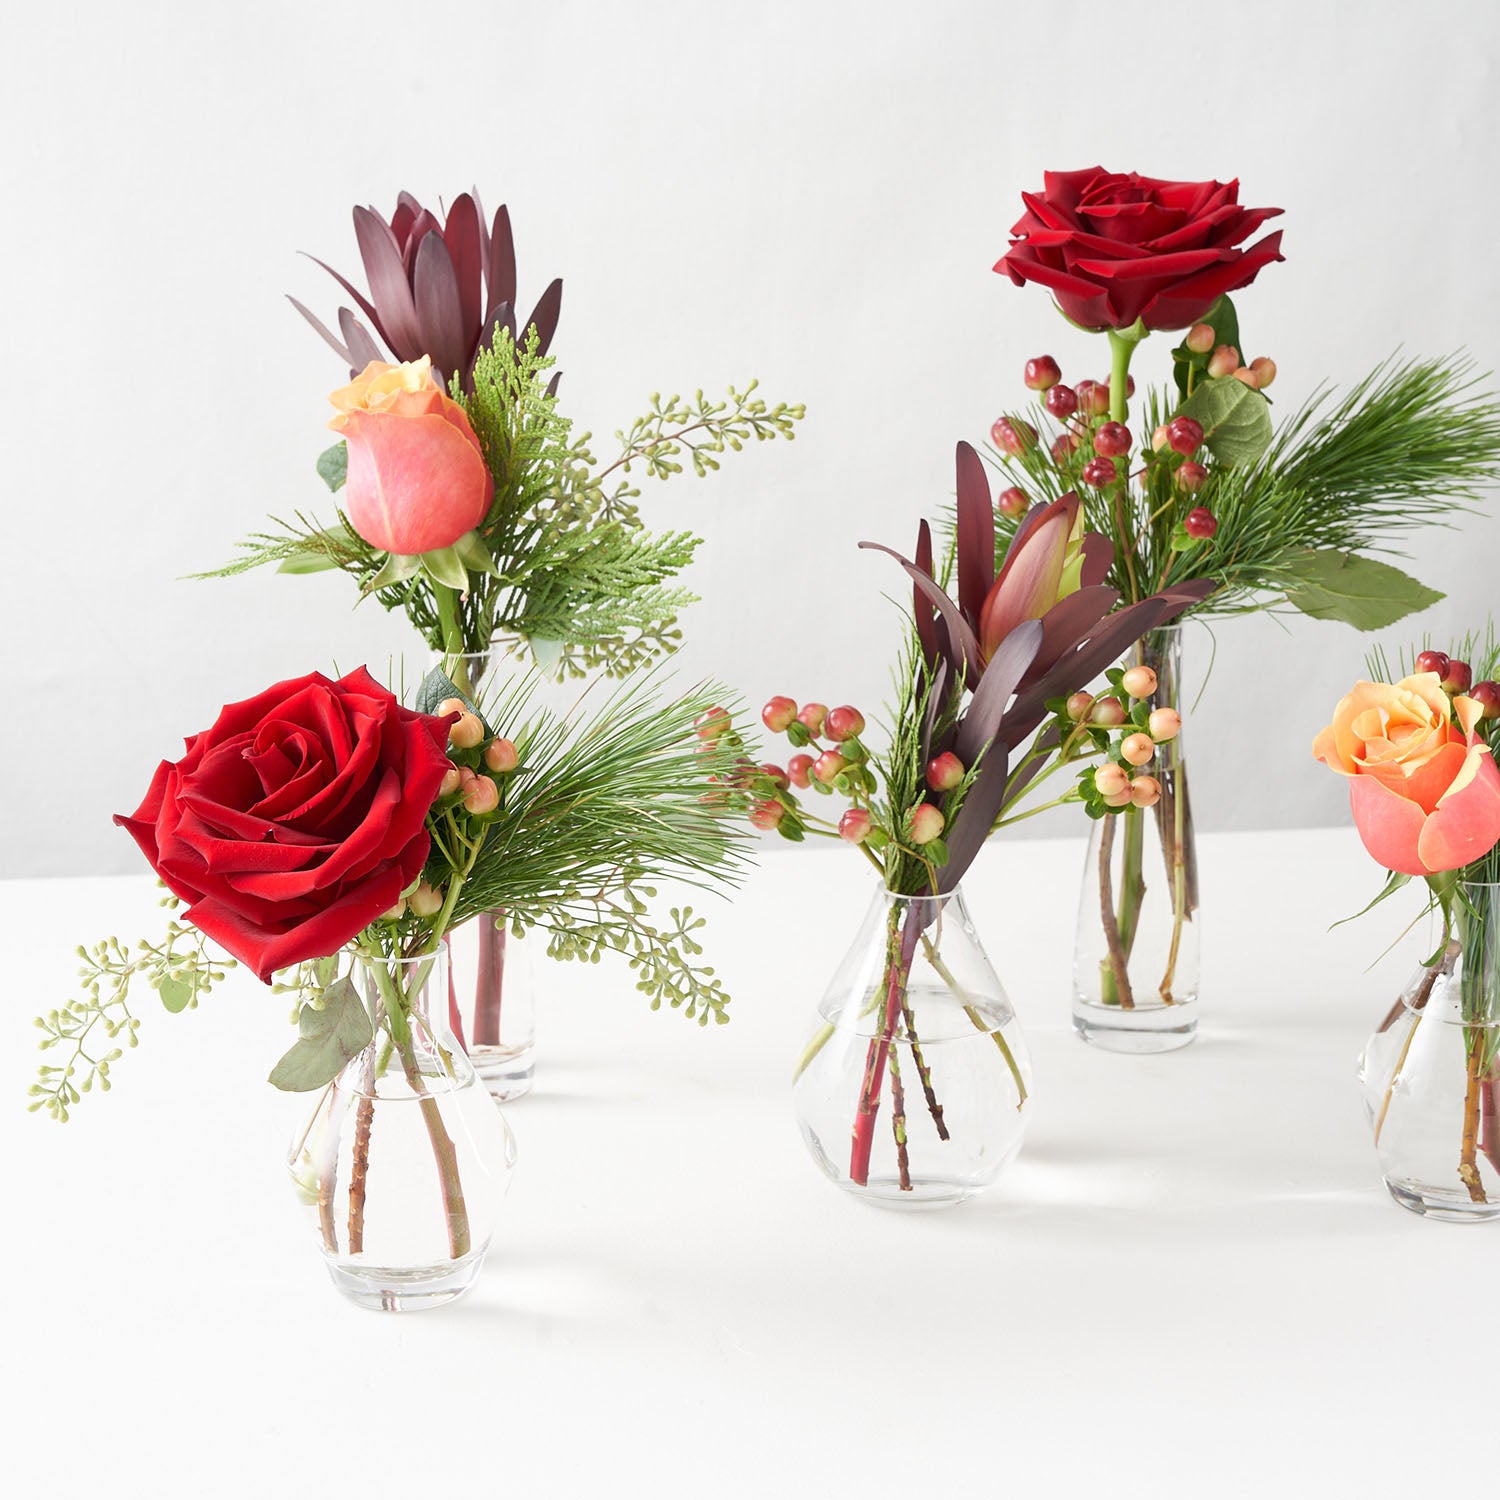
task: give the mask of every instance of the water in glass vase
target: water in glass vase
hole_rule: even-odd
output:
[[[1094,1045],[1118,1052],[1154,1053],[1186,1046],[1197,1032],[1200,923],[1197,857],[1181,733],[1158,748],[1154,761],[1144,768],[1160,782],[1161,798],[1150,808],[1132,807],[1094,821],[1082,879],[1073,975],[1073,1022],[1076,1033]],[[1157,675],[1156,704],[1181,708],[1181,626],[1160,629],[1136,644],[1125,664],[1150,666]]]

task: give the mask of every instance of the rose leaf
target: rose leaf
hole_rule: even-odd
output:
[[[316,464],[317,472],[331,491],[336,492],[345,485],[347,474],[347,445],[342,440],[320,454]]]
[[[279,1059],[269,1076],[269,1083],[286,1092],[307,1092],[326,1085],[369,1044],[374,1034],[370,1018],[354,984],[345,976],[322,992],[320,1009],[308,1004],[302,1006],[298,1017],[299,1036],[297,1042]]]
[[[1383,628],[1411,613],[1425,609],[1445,597],[1389,564],[1356,554],[1330,549],[1308,549],[1295,554],[1280,569],[1291,580],[1283,586],[1288,602],[1312,618],[1343,621],[1365,631]]]

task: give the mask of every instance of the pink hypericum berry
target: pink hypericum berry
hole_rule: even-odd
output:
[[[1217,520],[1206,507],[1199,506],[1190,511],[1184,519],[1184,528],[1189,536],[1196,540],[1206,540],[1212,538],[1218,528]]]
[[[798,720],[813,736],[821,733],[827,712],[826,706],[820,703],[808,703],[803,706],[797,716]]]
[[[1026,513],[1029,508],[1028,498],[1023,490],[1015,486],[1011,486],[1000,493],[997,502],[997,507],[1002,514],[1012,519],[1018,519]]]
[[[1472,688],[1470,696],[1481,705],[1483,720],[1490,720],[1500,717],[1500,684],[1492,680],[1486,680],[1477,684]]]
[[[480,744],[484,736],[484,728],[481,720],[471,712],[465,712],[449,727],[448,734],[450,744],[457,748],[466,749],[473,748]]]
[[[505,737],[496,737],[486,748],[484,754],[485,763],[489,770],[498,774],[507,774],[515,770],[519,760],[517,748],[513,741]]]
[[[1450,664],[1450,658],[1447,653],[1435,650],[1425,650],[1416,657],[1415,668],[1418,673],[1434,672],[1441,678],[1446,677]]]
[[[1132,805],[1142,808],[1148,808],[1156,804],[1160,799],[1162,791],[1161,784],[1155,777],[1144,775],[1133,779],[1130,785],[1131,801]]]
[[[706,742],[716,741],[728,731],[731,725],[730,716],[722,707],[713,706],[706,710],[695,722],[695,730],[699,738]]]
[[[1107,384],[1090,380],[1086,380],[1079,383],[1075,389],[1079,411],[1085,416],[1098,416],[1106,414],[1109,408],[1109,394]]]
[[[1089,713],[1094,701],[1093,695],[1083,691],[1078,691],[1066,698],[1065,711],[1070,719],[1076,722],[1082,721]]]
[[[788,773],[779,766],[773,763],[761,764],[757,769],[760,775],[769,779],[779,788],[785,788],[789,782]]]
[[[934,804],[923,802],[913,809],[908,819],[908,835],[911,843],[920,846],[931,842],[939,837],[943,830],[945,821],[942,812]]]
[[[436,716],[445,717],[451,714],[462,714],[468,711],[468,705],[460,697],[450,697],[438,704],[436,711]]]
[[[479,816],[493,811],[499,806],[499,789],[493,781],[486,777],[478,778],[466,787],[463,794],[463,805],[469,814]]]
[[[1135,699],[1149,698],[1156,690],[1158,683],[1157,673],[1151,667],[1144,665],[1137,665],[1126,670],[1122,676],[1122,686],[1127,695]]]
[[[838,830],[840,837],[856,845],[862,843],[871,831],[873,821],[870,812],[863,808],[850,808],[844,812],[839,821]]]
[[[1036,429],[1022,420],[1002,417],[993,424],[991,431],[992,440],[999,449],[1017,456],[1036,444],[1037,438]]]
[[[1070,431],[1062,433],[1054,442],[1051,451],[1054,462],[1060,465],[1065,464],[1081,445],[1081,439],[1078,434]]]
[[[1188,330],[1184,341],[1188,349],[1195,353],[1206,354],[1215,348],[1216,335],[1212,325],[1205,323],[1196,323]]]
[[[781,823],[787,809],[778,801],[767,799],[754,802],[749,813],[749,820],[756,828],[765,831],[774,830]]]
[[[1075,413],[1079,405],[1079,401],[1076,391],[1071,387],[1064,384],[1056,384],[1047,390],[1044,400],[1044,406],[1048,413],[1060,422],[1065,421]]]
[[[1189,493],[1195,493],[1202,488],[1208,477],[1208,471],[1205,466],[1195,461],[1189,460],[1180,465],[1175,474],[1175,482],[1183,490]]]
[[[1104,488],[1115,482],[1118,475],[1113,459],[1102,457],[1096,457],[1085,464],[1081,476],[1084,482],[1097,488]]]
[[[1155,428],[1152,438],[1152,450],[1159,453],[1168,444],[1169,436],[1167,425],[1163,424]]]
[[[1241,366],[1232,372],[1233,377],[1254,390],[1259,390],[1259,376],[1251,367]]]
[[[954,752],[945,752],[927,762],[925,773],[927,784],[935,791],[948,791],[960,785],[966,773],[966,768]]]
[[[1251,361],[1250,368],[1257,378],[1257,389],[1264,390],[1270,386],[1275,379],[1277,367],[1274,361],[1268,357],[1257,357]]]
[[[1441,686],[1451,694],[1467,693],[1472,681],[1472,670],[1469,664],[1457,659],[1451,659],[1447,673],[1442,677]]]
[[[1215,348],[1208,362],[1207,372],[1211,378],[1220,378],[1230,375],[1239,367],[1240,359],[1238,350],[1233,345],[1221,344]]]
[[[1125,769],[1115,762],[1109,761],[1097,768],[1093,777],[1095,787],[1101,796],[1109,797],[1128,787],[1130,778]]]
[[[1117,792],[1104,795],[1103,800],[1106,806],[1113,809],[1120,809],[1130,805],[1133,793],[1128,785]]]
[[[831,784],[848,765],[847,759],[837,751],[830,750],[822,753],[814,763],[812,774],[814,778],[824,785]]]
[[[408,908],[414,915],[424,918],[434,916],[441,910],[444,900],[442,893],[423,880],[407,897]]]
[[[806,789],[810,782],[814,761],[812,756],[805,754],[797,754],[790,757],[787,767],[788,775],[792,785],[800,789]]]
[[[1148,727],[1153,740],[1159,743],[1165,743],[1175,738],[1181,731],[1182,721],[1178,711],[1169,707],[1162,707],[1152,711],[1148,719]]]
[[[1124,760],[1137,767],[1147,764],[1155,755],[1155,744],[1150,735],[1137,733],[1126,737],[1121,744],[1120,752]]]
[[[444,774],[439,787],[439,796],[444,797],[450,796],[458,790],[462,783],[460,771],[457,767],[450,767]]]
[[[826,735],[838,744],[855,738],[863,732],[866,726],[864,716],[855,708],[844,704],[829,711],[826,718]]]
[[[1113,458],[1122,456],[1128,453],[1132,445],[1132,436],[1128,428],[1122,423],[1111,421],[1102,425],[1094,435],[1093,444],[1096,454],[1105,458]]]
[[[771,732],[781,734],[796,719],[798,707],[794,699],[784,696],[775,696],[766,703],[761,712],[762,721]]]
[[[1052,356],[1041,356],[1027,362],[1024,373],[1024,382],[1028,388],[1037,391],[1045,391],[1055,386],[1061,379],[1060,367]]]
[[[1127,714],[1124,706],[1119,699],[1110,694],[1097,699],[1091,708],[1089,718],[1090,723],[1100,727],[1109,728],[1118,727],[1126,722]]]
[[[1188,458],[1203,445],[1204,432],[1201,424],[1193,418],[1180,416],[1170,422],[1167,429],[1168,441],[1173,450]]]

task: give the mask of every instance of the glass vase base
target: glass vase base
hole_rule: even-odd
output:
[[[468,1054],[482,1085],[495,1100],[501,1103],[514,1101],[530,1093],[534,1087],[535,1045],[528,1044],[522,1047],[490,1046],[478,1045]]]
[[[487,1245],[457,1260],[448,1260],[434,1266],[388,1268],[330,1261],[327,1269],[336,1289],[358,1306],[375,1311],[400,1313],[427,1310],[453,1301],[468,1291],[478,1275],[486,1253]]]
[[[1195,1002],[1180,1001],[1170,1006],[1158,1005],[1130,1009],[1088,1001],[1075,996],[1073,1011],[1073,1029],[1086,1042],[1103,1050],[1136,1055],[1161,1053],[1187,1047],[1196,1037],[1198,1022]]]
[[[838,1183],[850,1196],[882,1209],[903,1212],[934,1210],[956,1206],[983,1190],[965,1182],[951,1179],[933,1178],[914,1180],[909,1189],[903,1189],[896,1177],[872,1177],[862,1186],[844,1179]]]
[[[1500,1218],[1500,1201],[1475,1202],[1465,1192],[1439,1189],[1427,1184],[1386,1178],[1386,1186],[1393,1200],[1404,1208],[1423,1217],[1451,1223],[1477,1223]]]

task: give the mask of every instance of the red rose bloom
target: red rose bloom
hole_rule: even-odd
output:
[[[335,683],[319,673],[277,684],[255,698],[226,706],[213,727],[189,739],[179,762],[162,762],[136,814],[114,818],[130,832],[165,885],[189,904],[187,918],[266,981],[280,968],[334,953],[392,906],[422,870],[430,845],[424,822],[447,768],[447,719],[412,713],[360,668]]]
[[[1010,251],[994,266],[1019,285],[1030,280],[1051,289],[1062,311],[1076,323],[1091,329],[1128,328],[1141,318],[1148,329],[1181,329],[1198,321],[1221,295],[1248,285],[1265,265],[1279,260],[1280,230],[1244,250],[1240,244],[1281,209],[1245,209],[1238,202],[1238,182],[1179,183],[1095,169],[1045,175],[1041,194],[1022,194],[1027,211],[1013,227]]]

